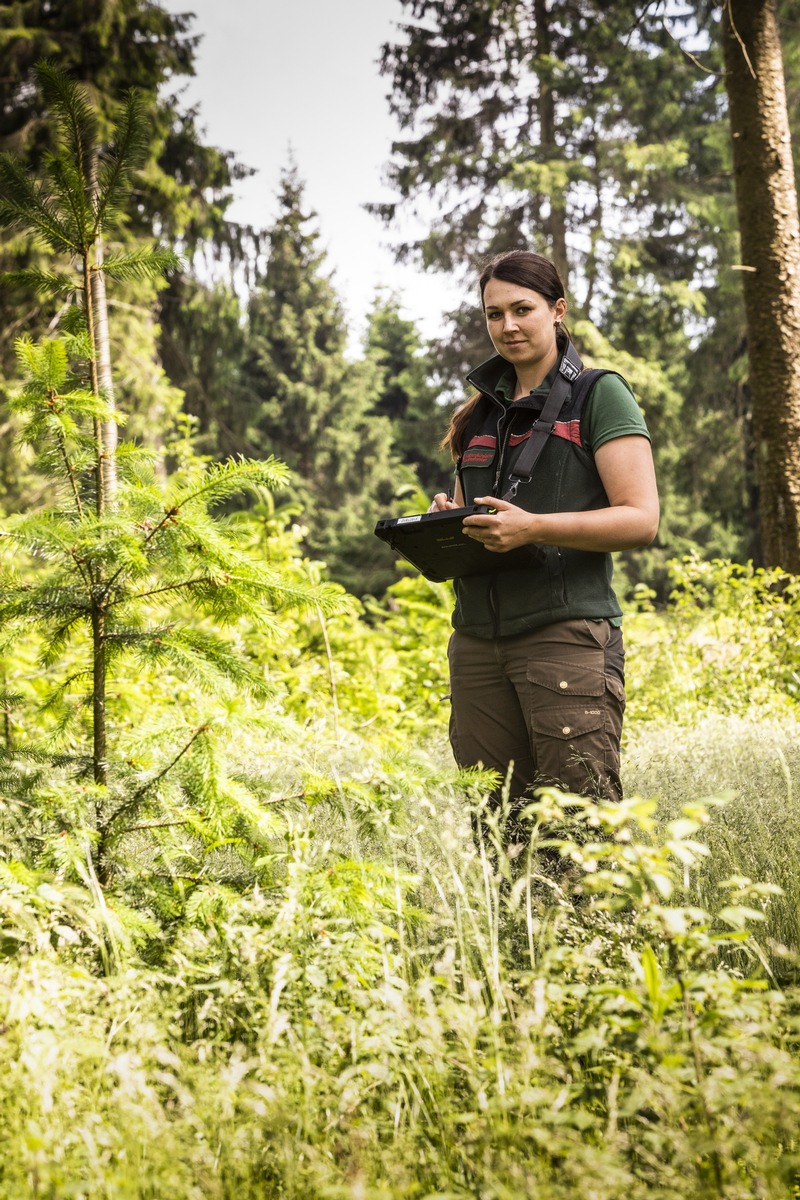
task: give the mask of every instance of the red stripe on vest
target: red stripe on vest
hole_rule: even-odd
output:
[[[580,420],[574,420],[567,422],[555,422],[552,436],[561,438],[579,446],[582,444],[580,432]],[[527,440],[531,435],[531,430],[524,434],[516,435],[512,435],[509,439],[510,446],[516,446]]]

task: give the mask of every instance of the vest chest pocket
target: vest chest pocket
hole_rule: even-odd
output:
[[[461,458],[461,468],[480,467],[488,467],[494,460],[497,449],[497,436],[487,434],[480,434],[472,437]]]

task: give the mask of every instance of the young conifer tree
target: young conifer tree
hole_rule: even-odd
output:
[[[109,705],[111,672],[146,675],[160,668],[214,691],[227,683],[263,699],[270,690],[214,629],[245,616],[269,630],[273,609],[287,603],[315,605],[324,612],[337,603],[335,587],[308,588],[240,550],[213,508],[243,489],[286,484],[288,469],[272,457],[263,462],[229,461],[209,467],[190,456],[164,490],[157,482],[152,455],[109,438],[107,430],[121,422],[99,380],[94,274],[113,281],[156,274],[177,264],[173,252],[156,247],[102,256],[101,235],[122,219],[144,142],[141,110],[136,93],[127,94],[111,147],[98,146],[94,113],[83,90],[51,64],[43,63],[37,73],[58,131],[57,148],[37,181],[12,154],[0,156],[0,224],[30,232],[64,261],[61,270],[31,270],[5,279],[6,284],[23,283],[64,300],[63,332],[38,344],[20,339],[17,353],[27,381],[12,403],[25,420],[24,437],[53,481],[46,508],[7,521],[4,534],[18,549],[15,560],[31,555],[33,567],[5,573],[0,583],[0,624],[6,641],[35,627],[41,643],[41,667],[53,681],[44,706],[58,717],[47,747],[28,739],[28,756],[67,768],[80,780],[90,779],[87,808],[60,820],[62,828],[82,826],[87,857],[92,842],[101,884],[112,879],[114,849],[132,826],[159,827],[159,797],[169,772],[211,731],[201,721],[148,777],[116,751]],[[170,806],[171,824],[202,826],[203,792],[214,787],[209,772],[199,770],[190,786],[193,813]],[[88,694],[75,695],[90,680]]]

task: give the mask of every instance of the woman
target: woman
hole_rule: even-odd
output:
[[[658,530],[659,506],[648,430],[628,384],[615,373],[578,376],[571,388],[559,384],[566,396],[528,482],[520,482],[513,501],[502,500],[570,344],[563,322],[567,309],[563,286],[552,262],[529,251],[512,251],[492,259],[480,277],[483,311],[496,354],[467,377],[478,393],[454,415],[445,441],[458,465],[455,498],[436,494],[432,509],[488,504],[494,511],[465,518],[464,531],[498,556],[498,571],[456,580],[456,603],[449,652],[452,696],[451,743],[458,765],[494,768],[509,782],[512,803],[538,785],[554,784],[569,792],[620,799],[619,748],[625,700],[621,610],[611,586],[611,552],[649,545]],[[504,570],[501,556],[521,547],[531,547],[530,566]]]

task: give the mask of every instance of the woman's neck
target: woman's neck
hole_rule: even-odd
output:
[[[552,353],[545,358],[527,366],[523,365],[516,368],[517,384],[514,394],[515,400],[528,395],[541,385],[558,359],[558,347],[554,346]]]

